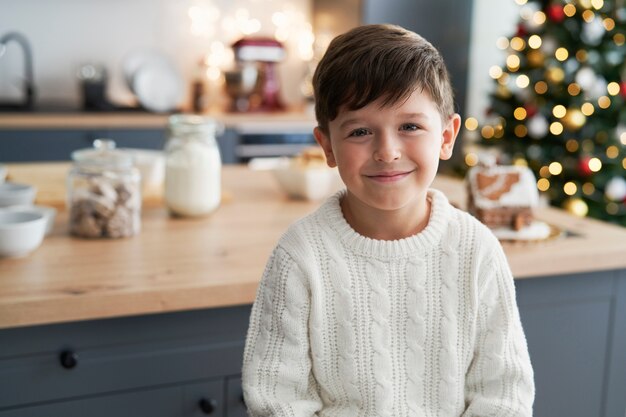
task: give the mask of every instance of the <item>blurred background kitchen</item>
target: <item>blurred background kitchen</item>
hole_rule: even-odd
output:
[[[3,32],[14,30],[24,34],[32,46],[38,101],[78,106],[80,94],[76,76],[80,66],[90,62],[104,65],[109,73],[109,96],[116,102],[131,104],[135,101],[123,78],[123,62],[131,53],[145,49],[154,49],[167,55],[175,64],[189,84],[193,80],[198,62],[204,59],[207,79],[215,83],[220,82],[220,72],[233,66],[233,55],[230,45],[243,36],[273,36],[284,44],[288,52],[280,69],[284,98],[288,104],[300,104],[302,97],[301,83],[308,64],[316,55],[314,49],[321,53],[331,37],[360,23],[396,21],[422,33],[450,53],[450,61],[454,49],[472,44],[481,44],[471,52],[479,54],[473,63],[477,65],[487,57],[485,49],[490,50],[492,64],[499,61],[495,46],[496,36],[506,34],[517,14],[515,2],[499,2],[501,10],[497,11],[484,0],[474,2],[475,13],[471,14],[471,1],[459,8],[448,5],[429,6],[396,1],[377,10],[377,2],[360,2],[353,0],[342,0],[337,2],[301,0],[229,1],[115,1],[105,4],[96,1],[78,2],[64,0],[50,4],[33,1],[13,2],[2,0],[0,22]],[[0,67],[0,89],[3,99],[20,98],[19,77],[23,72],[20,48],[10,44]],[[460,72],[455,78],[462,88],[466,83]],[[439,19],[428,18],[436,11]],[[473,72],[486,73],[480,67]]]
[[[413,2],[398,0],[388,2],[345,0],[299,0],[229,1],[219,0],[103,2],[96,1],[43,3],[29,0],[17,3],[1,0],[0,24],[3,34],[17,31],[21,38],[6,42],[0,61],[0,110],[18,110],[21,102],[38,112],[69,112],[76,110],[132,112],[140,109],[154,112],[195,111],[206,113],[265,110],[304,113],[310,117],[296,117],[301,123],[274,137],[252,130],[248,142],[296,142],[295,146],[272,148],[253,147],[247,151],[226,150],[225,161],[232,162],[261,154],[293,153],[300,148],[297,143],[311,141],[311,96],[310,79],[316,63],[332,37],[362,23],[392,22],[403,25],[422,34],[440,48],[449,66],[457,96],[457,108],[463,114],[482,114],[491,85],[487,69],[502,58],[496,45],[497,38],[508,33],[518,15],[518,4],[478,0],[474,2]],[[251,90],[262,74],[252,74],[236,62],[235,42],[248,38],[270,38],[280,42],[283,53],[273,57],[274,78],[279,84],[279,104],[260,104],[263,87],[257,86],[256,96]],[[68,159],[70,149],[79,145],[66,139],[54,143],[41,143],[27,155],[20,151],[19,144],[5,141],[0,149],[3,161]],[[163,143],[161,138],[133,143],[134,146],[158,148]],[[3,114],[6,123],[2,130],[11,129],[10,114]],[[32,92],[32,101],[28,101],[27,90]],[[125,141],[120,131],[119,140]]]

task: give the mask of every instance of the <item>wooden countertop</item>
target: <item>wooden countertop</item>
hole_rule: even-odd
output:
[[[0,129],[13,129],[17,130],[28,129],[107,129],[113,128],[126,129],[162,129],[166,127],[169,115],[143,112],[70,112],[0,113]],[[303,109],[294,109],[283,112],[261,113],[239,113],[211,112],[203,115],[216,119],[221,124],[242,134],[251,133],[257,134],[268,133],[310,133],[316,125],[314,114]]]
[[[242,166],[225,166],[223,172],[224,203],[211,217],[199,219],[171,219],[161,205],[148,205],[142,213],[142,233],[136,237],[119,240],[84,240],[67,236],[67,212],[59,211],[53,232],[36,251],[21,259],[0,259],[0,328],[81,320],[206,308],[251,303],[268,256],[280,236],[293,221],[314,210],[319,203],[291,201],[284,196],[268,172],[253,172]],[[505,249],[516,279],[592,271],[626,268],[626,229],[587,219],[574,218],[559,210],[549,208],[540,210],[539,217],[558,227],[576,233],[577,237],[562,237],[539,243],[505,244]],[[16,181],[28,178],[32,184],[36,173],[46,172],[48,178],[63,178],[68,164],[9,164],[9,175]],[[458,180],[441,177],[436,180],[435,186],[447,193],[452,203],[464,202],[464,188]],[[50,183],[43,181],[38,184],[45,202],[50,203],[55,192],[45,192]]]

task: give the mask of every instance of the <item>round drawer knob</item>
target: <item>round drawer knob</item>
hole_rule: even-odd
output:
[[[78,354],[75,352],[70,350],[66,350],[60,353],[60,362],[63,368],[67,369],[71,369],[75,368],[78,364]]]
[[[216,400],[214,399],[208,399],[204,398],[199,401],[199,406],[201,410],[204,414],[209,414],[213,413],[216,409],[218,404]]]

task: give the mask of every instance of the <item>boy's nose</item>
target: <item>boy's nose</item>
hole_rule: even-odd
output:
[[[397,138],[393,137],[393,135],[381,134],[376,141],[376,147],[373,154],[374,159],[378,162],[391,162],[400,159],[401,155],[400,145]]]

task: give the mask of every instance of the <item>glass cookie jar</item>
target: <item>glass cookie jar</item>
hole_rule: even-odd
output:
[[[221,158],[216,139],[216,135],[220,127],[213,119],[196,115],[180,115],[172,115],[169,120],[169,133],[165,148],[166,159],[164,199],[169,210],[172,215],[182,217],[194,217],[207,215],[216,210],[221,201]]]
[[[79,150],[72,153],[74,164],[67,177],[67,204],[69,208],[69,227],[71,235],[86,238],[122,238],[139,234],[141,221],[141,199],[140,176],[138,169],[134,167],[132,157],[128,154],[115,149],[115,142],[107,139],[95,139],[93,148]]]

